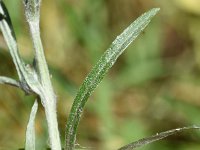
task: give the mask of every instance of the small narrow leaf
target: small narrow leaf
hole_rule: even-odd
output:
[[[35,150],[35,119],[38,107],[38,103],[36,99],[35,101],[31,111],[30,116],[27,127],[26,133],[26,137],[25,150]]]
[[[162,139],[174,134],[185,131],[185,130],[200,129],[200,127],[196,126],[192,126],[188,127],[185,127],[174,129],[168,131],[162,132],[152,136],[142,139],[139,140],[135,142],[133,142],[127,145],[122,147],[119,149],[117,150],[133,150],[140,147],[154,142]]]
[[[20,68],[20,64],[22,64],[21,59],[20,59],[18,50],[17,45],[16,39],[13,28],[8,11],[4,3],[2,2],[4,1],[0,1],[0,11],[1,17],[0,24],[0,28],[3,34],[5,40],[8,46],[10,53],[12,57],[18,73],[20,80],[22,80],[23,76],[21,71]]]
[[[105,52],[97,63],[92,70],[88,75],[81,86],[77,94],[71,109],[66,128],[65,147],[66,150],[70,150],[74,148],[74,143],[75,143],[77,127],[79,123],[83,108],[86,102],[91,94],[97,86],[102,80],[105,75],[108,71],[113,65],[117,59],[122,53],[129,45],[132,41],[136,39],[138,35],[142,32],[159,10],[159,8],[155,8],[145,13],[132,23],[128,28],[124,30],[122,34],[117,37],[113,42],[108,50]]]
[[[7,84],[13,86],[21,88],[20,87],[20,83],[17,81],[11,78],[3,76],[0,76],[0,84]]]

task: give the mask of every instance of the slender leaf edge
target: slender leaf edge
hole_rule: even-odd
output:
[[[171,135],[175,135],[174,134],[182,132],[186,130],[191,130],[198,129],[199,131],[200,127],[200,126],[197,126],[193,125],[193,126],[178,128],[166,131],[159,133],[158,133],[155,135],[153,135],[149,137],[138,140],[122,147],[117,150],[133,150],[140,147],[144,146],[148,144],[150,144],[157,141],[165,138]]]

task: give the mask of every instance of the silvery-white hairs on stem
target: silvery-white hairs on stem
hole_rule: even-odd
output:
[[[40,16],[40,10],[41,0],[24,0],[25,9],[25,13],[27,21],[36,21],[36,19],[38,20]]]
[[[56,98],[51,82],[48,68],[44,54],[44,49],[41,41],[39,24],[40,14],[40,8],[41,0],[24,0],[25,12],[27,22],[28,22],[33,43],[35,55],[36,65],[31,68],[30,65],[25,65],[24,61],[21,59],[18,48],[17,42],[12,25],[7,9],[2,0],[0,0],[0,28],[3,34],[5,40],[8,46],[9,51],[11,55],[17,71],[19,78],[19,82],[9,78],[0,77],[0,83],[8,84],[16,86],[22,88],[25,92],[30,94],[34,93],[39,97],[44,107],[47,121],[49,137],[50,141],[50,146],[52,150],[61,150],[61,146],[60,137],[58,129],[58,126],[56,110]],[[34,131],[33,129],[29,129],[32,125],[27,127],[27,131]],[[34,120],[33,116],[30,120]],[[26,137],[30,137],[31,135]]]

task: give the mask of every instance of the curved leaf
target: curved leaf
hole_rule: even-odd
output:
[[[122,53],[130,44],[132,41],[136,39],[138,35],[142,32],[159,10],[159,8],[155,8],[145,13],[133,22],[129,27],[125,29],[121,35],[117,36],[117,37],[113,42],[110,47],[102,56],[94,67],[88,75],[81,86],[77,94],[71,109],[67,124],[65,138],[65,149],[68,150],[74,149],[75,140],[77,128],[81,117],[83,108],[84,106],[91,94],[97,86],[102,80],[105,75],[108,71],[114,64],[117,59]]]
[[[155,135],[145,138],[139,140],[131,143],[127,145],[122,147],[119,149],[117,150],[133,150],[140,147],[154,142],[162,139],[174,134],[187,130],[196,129],[200,129],[200,127],[196,126],[193,126],[189,127],[185,127],[174,129],[159,133]]]

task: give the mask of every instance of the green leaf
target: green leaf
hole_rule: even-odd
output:
[[[145,13],[132,23],[129,27],[125,29],[121,35],[117,36],[117,37],[113,42],[108,50],[104,53],[100,59],[88,75],[81,86],[77,94],[71,109],[68,120],[66,129],[65,140],[65,149],[68,150],[74,149],[77,128],[81,117],[84,106],[91,94],[97,86],[102,80],[105,75],[108,71],[114,64],[117,59],[122,53],[130,44],[132,41],[136,39],[138,35],[142,32],[159,10],[159,8],[155,8]]]
[[[142,139],[139,140],[131,143],[127,145],[122,147],[119,149],[117,150],[133,150],[140,147],[151,143],[162,139],[174,134],[187,130],[198,129],[200,129],[200,127],[196,126],[193,126],[189,127],[185,127],[174,129],[159,133],[155,135]]]

